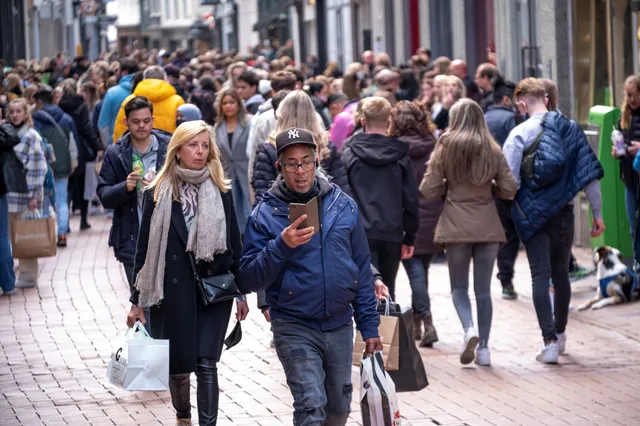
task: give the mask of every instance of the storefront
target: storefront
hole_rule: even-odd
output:
[[[624,97],[624,81],[626,77],[638,71],[638,38],[640,34],[638,24],[638,15],[640,11],[640,1],[634,0],[573,0],[573,13],[574,103],[575,118],[581,123],[585,123],[591,106],[596,105],[620,105]]]

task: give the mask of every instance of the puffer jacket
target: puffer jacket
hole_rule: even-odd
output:
[[[281,236],[281,231],[289,225],[288,205],[271,191],[267,192],[250,217],[244,236],[244,249],[240,264],[238,286],[242,292],[265,290],[272,318],[291,319],[314,329],[331,330],[351,324],[353,316],[364,339],[378,336],[379,317],[377,313],[372,274],[370,267],[370,252],[356,203],[338,187],[321,178],[320,183],[320,208],[321,232],[313,236],[309,243],[295,248],[287,247]]]
[[[633,166],[634,156],[628,153],[620,159],[620,175],[626,187],[634,193],[640,196],[640,175],[634,171]],[[625,144],[630,147],[632,141],[640,141],[640,108],[637,109],[631,111],[631,121],[628,129],[622,129],[619,121],[618,125],[618,129],[623,133]]]
[[[176,93],[175,88],[167,81],[156,79],[147,79],[140,82],[135,89],[134,93],[126,98],[123,102],[121,106],[116,120],[113,141],[117,140],[124,134],[127,129],[124,123],[125,114],[124,107],[128,101],[137,96],[144,96],[153,104],[154,128],[156,128],[171,133],[175,132],[176,126],[177,108],[185,103],[184,99]]]
[[[596,155],[579,125],[562,114],[554,111],[546,113],[542,122],[543,130],[534,159],[529,166],[525,157],[521,172],[521,185],[513,204],[512,215],[521,240],[526,242],[551,218],[561,211],[583,188],[593,181],[601,179],[604,175],[604,171]]]
[[[278,174],[278,172],[275,164],[277,160],[276,148],[272,142],[267,141],[260,146],[253,165],[253,172],[251,176],[251,185],[254,191],[255,197],[254,207],[261,201],[264,194],[268,191]],[[335,145],[330,141],[328,145],[331,153],[329,157],[321,161],[321,165],[330,181],[337,185],[349,196],[351,196],[351,188],[349,184],[346,169],[340,153]]]
[[[435,230],[440,216],[442,212],[444,203],[441,199],[433,200],[428,200],[420,193],[419,206],[419,227],[416,236],[414,255],[420,255],[435,254],[442,250],[434,241]],[[427,163],[432,153],[436,143],[435,137],[429,133],[424,136],[404,136],[397,139],[405,143],[409,146],[409,157],[411,161],[411,165],[418,185],[420,184],[427,170]]]

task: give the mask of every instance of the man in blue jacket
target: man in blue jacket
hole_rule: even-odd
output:
[[[125,122],[129,130],[114,144],[109,146],[106,150],[98,179],[97,195],[105,208],[114,210],[113,221],[109,237],[109,246],[113,248],[116,259],[123,264],[130,289],[133,290],[133,268],[141,211],[142,189],[154,176],[153,170],[159,172],[164,163],[167,148],[171,135],[161,130],[153,129],[153,106],[145,97],[135,97],[125,105]],[[141,159],[145,171],[142,175],[133,171],[133,162],[134,156]]]
[[[567,337],[565,332],[567,323],[571,292],[568,273],[574,232],[574,213],[573,198],[583,189],[591,205],[593,219],[591,237],[597,237],[605,231],[605,225],[602,219],[602,205],[599,181],[604,175],[602,167],[578,124],[556,111],[548,111],[546,105],[546,91],[542,81],[534,78],[526,78],[519,83],[514,94],[519,110],[523,116],[529,114],[530,118],[515,128],[510,134],[503,147],[503,153],[519,186],[519,190],[513,203],[512,216],[518,233],[525,246],[531,270],[534,303],[544,342],[543,348],[536,358],[540,363],[553,364],[558,363],[558,356],[565,351]],[[548,291],[550,278],[554,285],[554,313],[552,309]]]
[[[376,311],[373,277],[370,267],[370,252],[356,203],[335,185],[331,184],[317,168],[314,136],[306,130],[292,128],[279,133],[276,138],[279,176],[250,216],[244,235],[244,251],[241,260],[239,283],[245,292],[266,289],[267,300],[271,310],[271,322],[275,346],[294,399],[294,424],[345,425],[349,414],[352,394],[351,370],[353,343],[352,315],[366,344],[366,355],[383,348],[378,335],[379,316]],[[307,203],[314,199],[318,200],[320,229],[301,227],[306,215],[289,224],[289,203]]]
[[[138,70],[138,66],[136,62],[127,58],[119,60],[121,77],[117,86],[113,87],[106,92],[98,120],[98,125],[101,137],[106,147],[113,144],[112,137],[117,116],[124,100],[132,93],[132,79],[134,75]]]

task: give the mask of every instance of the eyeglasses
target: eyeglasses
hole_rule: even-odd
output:
[[[285,171],[289,173],[293,173],[297,172],[298,168],[301,167],[303,171],[307,172],[312,171],[315,167],[316,162],[313,160],[308,160],[301,163],[281,163]]]

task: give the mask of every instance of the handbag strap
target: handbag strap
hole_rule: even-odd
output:
[[[191,266],[193,271],[194,277],[199,278],[199,276],[197,272],[197,265],[195,261],[195,256],[192,254],[194,253],[187,252],[190,262]]]

